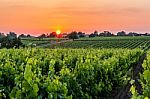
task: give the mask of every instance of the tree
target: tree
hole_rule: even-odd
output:
[[[31,37],[30,33],[29,35],[28,33],[27,37]]]
[[[21,38],[25,38],[28,37],[24,34],[22,34],[17,37]]]
[[[42,34],[36,38],[39,38],[39,40],[47,37],[45,34]]]
[[[150,36],[150,34],[149,33],[145,33],[144,36]]]
[[[16,32],[9,32],[9,34],[7,34],[7,37],[10,39],[17,38],[17,34],[14,33]]]
[[[95,36],[98,36],[98,31],[95,30],[94,33]]]
[[[122,31],[120,32],[119,33],[118,31],[117,36],[126,36],[126,32]]]
[[[75,31],[71,32],[69,35],[68,33],[68,38],[70,39],[74,39],[72,40],[77,39],[79,38],[79,37],[77,32]]]
[[[90,37],[94,37],[98,36],[98,31],[95,30],[93,34],[92,32],[89,36]]]
[[[81,37],[85,37],[85,33],[79,32],[78,31],[78,36]]]
[[[89,38],[94,37],[95,37],[95,34],[91,33],[89,36]]]
[[[5,37],[5,34],[4,33],[0,33],[0,38],[3,37]]]
[[[2,39],[7,36],[4,35],[4,33],[0,33],[0,42],[2,42]]]
[[[13,47],[18,48],[23,45],[20,38],[18,38],[16,34],[13,32],[9,32],[11,33],[7,34],[7,36],[3,36],[0,40],[0,42],[1,48],[5,48],[3,47],[8,48],[12,48]]]
[[[51,34],[47,37],[56,37],[57,36],[56,32],[54,32],[50,33]]]
[[[99,36],[113,36],[113,34],[112,33],[108,31],[104,31],[104,32],[99,34]]]
[[[139,34],[134,32],[130,32],[129,31],[128,36],[139,36]]]

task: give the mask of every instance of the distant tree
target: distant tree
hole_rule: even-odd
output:
[[[98,36],[98,31],[95,30],[94,33],[95,36]]]
[[[94,33],[91,33],[89,36],[89,38],[94,37],[96,37]]]
[[[113,36],[113,34],[112,33],[108,31],[104,31],[104,32],[99,34],[99,36]]]
[[[40,40],[47,37],[46,34],[42,34],[36,38],[40,38],[38,39]]]
[[[42,38],[46,38],[46,34],[42,34],[38,37]]]
[[[71,33],[67,35],[69,39],[74,39],[72,40],[77,39],[79,38],[79,37],[77,32],[75,31],[71,32]]]
[[[89,36],[90,37],[95,37],[99,36],[98,33],[99,32],[95,30],[93,34],[92,32]]]
[[[24,34],[22,34],[17,37],[21,38],[25,38],[28,37]]]
[[[16,36],[18,35],[14,33],[16,32],[9,32],[9,34],[7,34],[7,37],[10,39],[18,37]]]
[[[85,33],[79,32],[78,31],[78,36],[81,37],[85,37]]]
[[[145,33],[144,36],[150,36],[150,34],[149,33]]]
[[[118,31],[117,36],[126,36],[126,32],[122,31],[120,32],[119,33]]]
[[[57,36],[56,32],[54,32],[50,33],[51,34],[47,37],[56,37]]]
[[[2,38],[1,38],[0,42],[1,48],[5,48],[3,47],[8,48],[12,48],[13,47],[18,48],[23,45],[20,39],[21,38],[18,38],[16,34],[13,32],[9,32],[11,33],[7,34],[7,36],[5,36]]]
[[[129,32],[128,35],[129,36],[141,36],[137,33],[133,32]]]
[[[30,33],[29,35],[28,33],[27,37],[31,37]]]
[[[0,33],[0,37],[5,37],[5,34],[4,33]]]
[[[0,33],[0,43],[4,37],[7,37],[3,34],[5,33]]]
[[[100,33],[99,36],[105,36],[105,34],[104,33]]]

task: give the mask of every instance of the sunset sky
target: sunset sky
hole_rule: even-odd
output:
[[[94,32],[92,31],[97,30],[100,32],[104,30],[108,30],[114,32],[114,33],[118,31],[124,30],[129,32],[130,31],[141,32],[143,33],[148,32],[150,33],[150,0],[0,0],[0,32],[4,32],[6,33],[10,31],[13,31],[19,34],[24,33],[28,34],[29,33],[33,35],[38,35],[42,33],[47,33],[58,30],[59,29],[63,32],[70,32],[74,30],[89,33]]]

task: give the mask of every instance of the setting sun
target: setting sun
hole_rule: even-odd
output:
[[[56,34],[60,34],[61,32],[61,30],[57,30],[56,33]]]

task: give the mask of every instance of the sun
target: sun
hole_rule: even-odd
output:
[[[56,30],[56,34],[61,34],[61,30]]]

